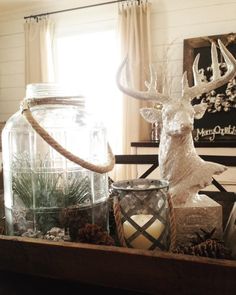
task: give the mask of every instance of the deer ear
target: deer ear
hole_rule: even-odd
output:
[[[201,119],[205,113],[206,110],[208,106],[207,103],[199,103],[201,104],[197,104],[193,106],[195,114],[194,112],[194,118],[197,119]]]
[[[154,108],[142,108],[141,107],[140,112],[142,116],[147,122],[152,123],[159,122],[161,121],[162,111]]]

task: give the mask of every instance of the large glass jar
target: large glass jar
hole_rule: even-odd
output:
[[[63,239],[69,231],[71,240],[76,240],[80,229],[87,224],[94,224],[101,226],[103,230],[108,230],[108,180],[107,173],[102,173],[112,169],[113,159],[108,157],[106,130],[102,124],[93,121],[86,111],[84,97],[64,95],[63,90],[52,84],[32,84],[27,86],[26,97],[23,102],[22,110],[13,115],[7,122],[4,128],[2,140],[3,148],[4,190],[6,225],[6,233],[10,235],[17,235],[33,237],[40,237],[57,240]]]

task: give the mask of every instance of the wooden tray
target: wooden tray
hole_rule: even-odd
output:
[[[10,271],[17,273],[49,278],[72,281],[90,285],[100,286],[108,288],[116,288],[124,290],[131,290],[134,292],[144,292],[145,294],[172,295],[182,295],[186,294],[206,295],[227,295],[236,294],[236,260],[222,260],[161,252],[157,252],[108,246],[98,246],[87,244],[64,242],[53,242],[44,240],[0,235],[0,271]],[[219,192],[221,193],[209,192],[207,194],[223,205],[224,225],[225,225],[233,205],[236,200],[235,193]],[[155,154],[155,164],[153,154],[151,159],[143,157],[140,160],[143,165],[147,162],[154,165],[149,169],[149,173],[158,166],[158,160]],[[116,156],[117,163],[137,163],[137,159],[129,156],[124,162],[123,156]],[[232,157],[234,161],[230,158],[226,165],[236,165],[236,157]],[[109,292],[108,294],[127,294],[122,292],[120,293]],[[13,294],[6,292],[0,292],[1,294]]]
[[[12,271],[18,273],[63,280],[75,281],[86,284],[137,291],[154,294],[222,294],[220,295],[236,294],[236,261],[230,260],[219,260],[208,258],[162,252],[157,252],[124,248],[109,246],[98,246],[86,244],[67,242],[53,242],[44,240],[18,237],[13,237],[0,235],[0,271]]]

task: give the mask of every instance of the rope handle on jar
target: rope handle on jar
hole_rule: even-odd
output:
[[[99,173],[104,173],[108,172],[112,170],[115,164],[115,158],[112,152],[110,145],[108,143],[108,160],[107,164],[103,165],[96,165],[87,161],[84,160],[77,156],[76,156],[62,146],[52,137],[50,135],[35,119],[32,115],[28,102],[24,100],[21,105],[21,112],[24,117],[36,132],[53,148],[59,153],[69,160],[77,164],[86,169]]]
[[[176,229],[176,222],[175,218],[174,207],[172,199],[172,197],[168,191],[167,196],[167,200],[169,208],[169,214],[170,232],[170,244],[169,251],[173,253],[176,247],[176,240],[177,236]]]
[[[127,247],[127,245],[125,241],[124,235],[123,224],[122,226],[121,215],[119,202],[117,198],[118,197],[114,197],[113,202],[113,209],[115,221],[117,233],[118,238],[121,246],[123,247]]]

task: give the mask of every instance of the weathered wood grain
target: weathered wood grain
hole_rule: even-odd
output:
[[[12,271],[14,272],[64,280],[70,280],[82,283],[124,289],[142,291],[146,293],[159,294],[235,294],[236,286],[236,261],[228,260],[217,260],[213,259],[161,252],[156,252],[107,246],[98,246],[85,244],[65,242],[50,242],[42,240],[17,237],[0,236],[0,270]]]

